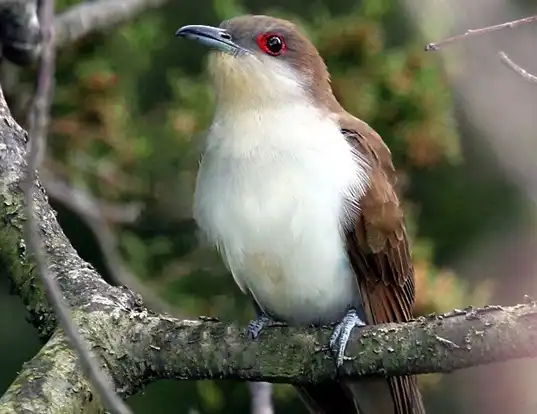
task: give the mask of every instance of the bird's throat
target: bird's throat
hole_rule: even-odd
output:
[[[296,73],[289,67],[274,60],[252,55],[243,55],[235,56],[220,52],[212,52],[209,58],[209,72],[215,89],[217,104],[217,111],[243,111],[253,109],[260,110],[267,107],[280,107],[288,105],[293,105],[300,101],[305,103],[310,101]]]

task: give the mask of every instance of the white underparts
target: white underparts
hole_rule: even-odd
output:
[[[207,148],[200,167],[195,193],[194,216],[202,230],[220,251],[236,282],[245,293],[251,294],[262,309],[272,316],[290,323],[311,324],[334,322],[340,320],[350,306],[360,306],[356,278],[349,265],[343,237],[343,227],[357,212],[348,210],[351,204],[357,209],[368,184],[368,167],[364,160],[354,152],[334,121],[304,99],[293,98],[285,101],[250,107],[240,102],[219,107],[208,137]]]

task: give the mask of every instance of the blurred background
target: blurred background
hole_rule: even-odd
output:
[[[178,317],[217,316],[224,320],[246,322],[254,313],[214,253],[199,245],[191,215],[193,185],[205,127],[211,120],[213,101],[204,67],[206,48],[173,38],[174,30],[185,24],[217,24],[223,19],[247,12],[270,14],[294,20],[307,32],[326,60],[333,79],[333,90],[346,109],[374,126],[391,148],[400,180],[416,270],[418,314],[446,311],[458,306],[521,303],[525,294],[537,297],[537,239],[536,234],[537,156],[537,88],[501,63],[497,55],[501,49],[526,69],[537,74],[537,56],[534,52],[537,25],[529,25],[455,43],[438,52],[424,53],[424,44],[473,28],[500,23],[535,13],[535,2],[518,0],[271,0],[175,0],[108,32],[91,35],[59,52],[50,134],[42,177],[62,226],[81,256],[91,263],[112,283],[125,283],[143,294],[150,306],[169,311]],[[532,361],[519,361],[460,371],[450,374],[419,377],[429,414],[534,414],[537,410],[537,364]],[[179,382],[162,380],[128,401],[137,413],[248,413],[250,402],[247,384],[227,381]],[[33,356],[41,345],[33,328],[25,321],[25,310],[18,297],[9,295],[8,282],[0,279],[0,393],[7,388],[24,362]],[[14,115],[24,125],[36,69],[20,70],[4,62],[0,68],[0,81]],[[275,413],[305,413],[290,386],[274,386]],[[58,13],[77,2],[70,0],[59,0]]]

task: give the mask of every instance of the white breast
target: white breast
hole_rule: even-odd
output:
[[[310,106],[292,104],[280,108],[266,109],[261,113],[252,109],[233,116],[217,114],[208,138],[207,148],[199,171],[195,195],[194,215],[200,227],[218,248],[238,284],[244,292],[251,294],[263,310],[273,316],[290,323],[311,324],[334,322],[342,317],[350,306],[360,306],[357,284],[348,262],[342,234],[342,225],[345,221],[345,200],[358,200],[364,193],[368,184],[368,169],[366,163],[353,151],[340,132],[337,124]]]

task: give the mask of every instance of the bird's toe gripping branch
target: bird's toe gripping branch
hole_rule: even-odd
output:
[[[329,347],[336,359],[336,366],[339,368],[343,363],[345,359],[345,350],[352,331],[356,327],[362,327],[367,325],[358,315],[357,311],[353,309],[350,309],[344,318],[336,326],[330,339]]]
[[[266,315],[262,314],[255,319],[251,321],[246,329],[245,335],[250,339],[255,340],[259,335],[262,330],[267,327],[286,326],[286,324],[282,322],[277,321]]]

